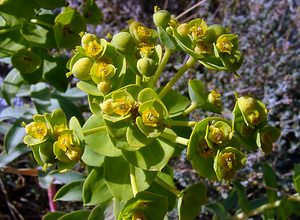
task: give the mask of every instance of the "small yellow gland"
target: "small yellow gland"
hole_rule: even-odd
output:
[[[112,85],[111,82],[112,81],[104,81],[100,82],[97,86],[98,90],[104,94],[104,95],[108,94],[111,90]]]
[[[67,150],[65,154],[71,161],[77,161],[81,158],[82,152],[80,148],[78,147],[76,148],[72,148]]]
[[[246,118],[247,120],[250,124],[255,125],[259,124],[261,122],[261,118],[259,112],[256,110],[250,113],[251,114],[246,114]]]
[[[42,122],[31,122],[30,124],[26,125],[25,130],[26,133],[34,138],[38,139],[39,140],[43,140],[47,135],[48,131],[46,123]]]
[[[70,134],[63,134],[59,136],[57,141],[58,143],[58,147],[62,149],[62,150],[66,152],[66,151],[72,147],[73,143],[72,135]]]
[[[149,57],[153,52],[155,47],[153,46],[155,45],[143,43],[139,43],[138,47],[138,51],[140,52],[141,57]]]
[[[208,102],[212,104],[217,106],[221,106],[222,104],[220,97],[221,97],[220,92],[219,94],[216,90],[212,90],[208,95]]]
[[[152,127],[158,127],[160,123],[161,119],[160,121],[159,115],[160,116],[158,112],[156,111],[154,107],[151,107],[142,112],[142,120],[144,124],[144,125]]]
[[[221,35],[217,40],[216,46],[219,51],[222,52],[227,53],[231,55],[232,49],[234,45],[233,45],[228,37]]]
[[[236,160],[235,155],[235,154],[231,152],[229,153],[224,153],[222,154],[220,159],[222,168],[224,168],[224,170],[228,172],[232,170],[234,168],[235,158]]]
[[[114,103],[115,103],[115,107],[113,111],[115,113],[121,116],[125,116],[128,115],[128,114],[133,106],[130,100],[129,101],[126,97],[122,97],[124,98],[116,99]]]
[[[148,42],[149,40],[150,38],[151,40],[152,34],[152,30],[149,28],[142,25],[138,25],[137,29],[136,30],[137,36],[139,41],[144,42]]]
[[[100,44],[95,40],[94,40],[90,42],[85,46],[84,45],[84,49],[85,49],[87,54],[92,57],[95,57],[99,55],[103,50],[103,46]]]
[[[219,144],[223,143],[223,142],[225,138],[224,132],[222,128],[219,128],[213,125],[209,126],[209,131],[208,138],[212,141],[217,144]]]

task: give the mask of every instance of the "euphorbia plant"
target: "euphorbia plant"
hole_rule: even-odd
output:
[[[280,130],[267,124],[267,110],[264,104],[250,96],[236,97],[236,102],[231,119],[221,117],[222,107],[220,95],[216,90],[208,91],[205,84],[198,80],[190,80],[188,84],[189,99],[176,91],[172,90],[172,86],[197,62],[214,71],[224,71],[235,74],[242,64],[243,57],[239,48],[238,36],[222,26],[215,24],[209,26],[203,19],[198,18],[182,24],[167,11],[156,8],[153,18],[156,30],[145,26],[137,21],[129,21],[129,28],[114,35],[111,40],[100,39],[95,35],[88,33],[81,33],[81,45],[77,46],[66,67],[70,70],[66,75],[78,78],[77,87],[87,93],[91,115],[82,127],[74,116],[68,123],[63,111],[58,109],[51,114],[35,115],[32,123],[25,125],[26,135],[23,141],[32,149],[35,159],[46,170],[66,172],[79,162],[86,169],[87,176],[84,181],[78,181],[65,186],[58,191],[56,197],[57,201],[64,196],[66,191],[71,192],[73,188],[80,187],[82,191],[82,200],[85,205],[98,205],[93,211],[80,211],[74,213],[88,219],[101,219],[104,208],[114,202],[115,216],[119,220],[136,219],[164,219],[168,211],[174,209],[176,201],[180,220],[194,219],[199,213],[202,205],[207,202],[207,189],[203,183],[198,183],[180,191],[174,186],[172,170],[168,164],[169,160],[186,149],[187,158],[200,175],[211,180],[229,182],[235,178],[235,173],[245,165],[247,153],[259,149],[266,153],[271,152],[272,144],[279,138]],[[165,86],[158,88],[157,84],[171,55],[179,51],[186,53],[189,57]],[[188,121],[188,115],[198,108],[216,113],[215,117],[204,118],[200,121]],[[72,218],[72,214],[55,213],[46,215],[45,219],[59,216],[63,219]],[[191,133],[188,138],[181,136],[178,127],[184,127]]]

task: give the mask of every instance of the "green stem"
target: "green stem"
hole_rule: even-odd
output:
[[[2,34],[10,32],[15,30],[20,29],[20,26],[16,26],[14,27],[8,27],[0,30],[0,34]]]
[[[183,113],[184,117],[185,116],[196,110],[198,108],[198,104],[194,102],[192,102],[190,106],[186,109],[185,110]]]
[[[30,22],[34,24],[40,25],[45,27],[52,28],[53,26],[53,25],[46,22],[41,21],[36,19],[31,19]]]
[[[193,121],[186,121],[172,120],[168,120],[167,122],[166,120],[166,125],[169,126],[173,126],[188,127],[194,127],[197,122]]]
[[[266,204],[258,207],[258,208],[252,210],[247,213],[242,212],[232,217],[231,216],[231,220],[245,220],[252,216],[254,216],[262,213],[266,211],[267,210],[279,207],[280,203],[281,203],[281,199],[276,201],[275,202]],[[298,201],[299,203],[300,199],[298,193],[296,193],[289,197],[289,199]]]
[[[188,145],[189,139],[185,138],[169,133],[163,132],[160,137],[161,137],[170,141],[176,143],[187,146]]]
[[[132,190],[134,197],[135,197],[138,192],[138,188],[135,175],[135,170],[134,166],[130,164],[129,167],[130,165],[130,178]]]
[[[157,176],[156,176],[154,180],[155,182],[161,186],[166,189],[170,192],[173,193],[176,197],[180,197],[179,196],[181,192],[174,187],[170,185],[163,180]]]
[[[136,75],[136,83],[137,85],[141,85],[142,79],[143,78],[139,75]]]
[[[100,126],[102,127],[98,127],[86,130],[83,131],[83,135],[86,136],[97,133],[101,132],[106,130],[106,126]]]
[[[168,48],[166,48],[166,50],[158,67],[152,79],[151,78],[150,87],[153,88],[161,75],[173,51],[172,49]]]
[[[182,66],[174,76],[160,92],[158,95],[158,96],[161,100],[167,93],[171,88],[185,72],[197,61],[192,57],[190,56],[186,63]]]

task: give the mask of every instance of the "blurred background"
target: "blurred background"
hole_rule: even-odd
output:
[[[295,192],[292,186],[293,165],[300,162],[300,39],[300,1],[293,0],[161,0],[100,0],[96,2],[103,14],[103,19],[99,25],[88,25],[88,32],[95,33],[100,37],[104,37],[108,34],[113,34],[127,27],[127,22],[131,19],[139,21],[150,27],[154,27],[152,21],[153,9],[155,5],[168,10],[175,15],[180,15],[179,21],[184,22],[194,18],[201,17],[210,25],[215,23],[222,24],[233,32],[239,35],[240,46],[246,60],[238,72],[241,77],[237,78],[231,74],[223,72],[214,73],[198,65],[188,72],[175,86],[182,94],[187,94],[187,83],[189,79],[196,78],[202,80],[207,83],[210,89],[217,89],[222,95],[222,100],[224,104],[224,117],[229,117],[235,101],[234,92],[237,91],[239,95],[246,95],[250,94],[264,102],[269,110],[269,118],[270,124],[280,128],[282,133],[271,154],[265,156],[260,152],[249,155],[247,166],[237,174],[252,198],[264,192],[261,186],[262,180],[261,161],[268,161],[276,172],[280,186],[282,192],[291,193]],[[49,210],[47,196],[47,191],[40,187],[37,178],[28,177],[0,172],[0,219],[38,219]],[[202,179],[191,169],[190,164],[185,159],[184,153],[179,157],[170,162],[175,170],[175,181],[179,190]],[[208,182],[210,199],[227,198],[230,190],[230,185],[212,182]],[[181,53],[181,56],[173,55],[159,84],[165,84],[172,75],[180,66],[184,58]],[[12,167],[34,167],[33,163],[26,155],[11,163]],[[65,210],[74,210],[81,204],[62,202],[58,204],[58,209]],[[0,83],[12,67],[8,64],[0,63]],[[190,116],[194,119],[201,119],[209,114],[199,110]],[[67,1],[72,8],[80,7],[81,1]],[[210,213],[203,213],[198,219],[211,219]],[[0,110],[7,106],[5,101],[0,98]],[[21,105],[27,100],[15,100],[16,105]],[[177,219],[175,213],[170,213],[170,219]],[[3,143],[4,134],[1,134],[1,142]],[[0,145],[0,151],[4,150]]]

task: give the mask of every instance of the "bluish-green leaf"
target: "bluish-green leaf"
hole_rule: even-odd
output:
[[[178,207],[179,219],[182,220],[192,220],[196,218],[199,214],[201,210],[201,206],[206,202],[207,198],[207,189],[206,187],[202,182],[195,184],[183,190],[179,198],[178,203]]]
[[[84,220],[88,219],[88,217],[90,213],[90,211],[86,210],[79,210],[72,212],[64,215],[57,219],[60,220]]]
[[[49,212],[42,217],[42,220],[56,220],[62,216],[66,214],[66,213],[58,211],[54,212]]]
[[[67,184],[61,187],[57,192],[54,198],[55,201],[59,200],[60,201],[82,201],[82,187],[83,181],[81,180],[77,181],[75,181]]]
[[[83,195],[82,193],[83,203],[86,205],[93,205],[104,204],[108,202],[108,201],[112,199],[112,196],[108,188],[104,179],[103,172],[103,168],[94,168],[89,174],[83,185]]]

